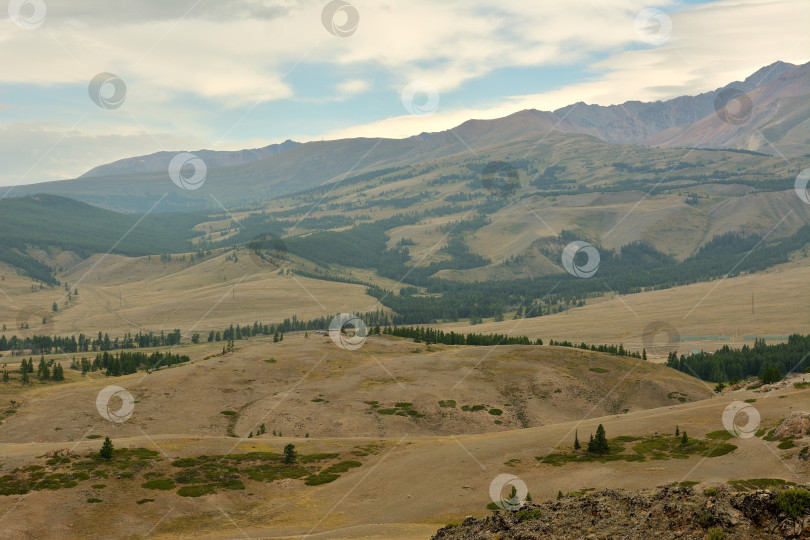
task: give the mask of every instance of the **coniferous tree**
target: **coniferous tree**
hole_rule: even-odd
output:
[[[687,433],[685,430],[682,435],[681,442],[682,445],[684,445],[688,444],[688,438]]]
[[[40,360],[37,371],[37,378],[41,380],[48,380],[50,377],[50,371],[47,365],[43,356]]]
[[[575,450],[579,450],[581,447],[581,445],[578,439],[578,433],[579,432],[575,431],[575,435],[574,448]]]
[[[53,369],[52,379],[56,381],[60,381],[64,380],[64,374],[63,369],[61,365],[61,363],[56,363]]]
[[[284,448],[283,452],[284,456],[283,461],[286,464],[294,464],[297,458],[297,455],[294,449],[294,444],[287,444]]]
[[[681,435],[680,434],[679,426],[677,425],[676,424],[676,428],[675,435],[677,436]]]
[[[599,424],[595,437],[592,436],[588,446],[588,451],[591,453],[602,455],[609,453],[609,446],[604,428],[602,424]]]
[[[104,441],[99,453],[102,458],[106,460],[110,460],[113,455],[114,445],[108,435]]]

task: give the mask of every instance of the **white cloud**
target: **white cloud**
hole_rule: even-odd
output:
[[[654,48],[644,44],[634,30],[634,15],[650,5],[644,0],[571,0],[567,2],[474,0],[353,1],[361,17],[357,31],[347,39],[330,35],[321,24],[323,1],[257,0],[224,3],[206,0],[195,6],[150,0],[105,9],[90,0],[48,0],[48,18],[39,30],[23,30],[8,20],[0,21],[0,84],[23,83],[49,86],[70,84],[82,89],[94,75],[105,70],[121,76],[129,86],[125,106],[115,111],[102,111],[86,99],[86,108],[59,117],[88,117],[72,133],[64,134],[70,123],[36,124],[36,110],[29,122],[0,124],[1,156],[6,159],[0,183],[13,183],[41,157],[41,162],[27,174],[26,181],[75,176],[104,161],[165,149],[260,146],[271,141],[221,141],[208,116],[209,109],[234,115],[234,122],[257,103],[298,98],[289,74],[302,65],[331,65],[344,75],[333,96],[308,100],[344,100],[368,91],[378,82],[357,71],[357,66],[385,66],[394,99],[409,82],[422,79],[442,93],[463,89],[464,83],[506,67],[540,67],[587,62],[597,54],[612,53],[593,65],[590,79],[535,95],[511,95],[507,86],[502,97],[475,108],[465,108],[443,98],[435,115],[414,117],[404,115],[318,133],[302,133],[299,140],[356,136],[398,137],[450,128],[470,118],[495,118],[526,108],[553,109],[578,101],[608,105],[631,99],[654,100],[713,89],[776,60],[805,62],[810,43],[806,29],[810,6],[805,0],[726,0],[704,5],[679,6],[672,0],[652,4],[670,11],[673,24],[670,42]],[[42,157],[55,141],[61,141],[47,157]]]

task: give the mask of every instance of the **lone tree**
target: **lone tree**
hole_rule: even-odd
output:
[[[578,433],[579,432],[575,431],[575,435],[574,448],[575,450],[579,450],[581,447],[581,445],[578,439]]]
[[[680,432],[679,427],[680,426],[676,425],[675,435],[678,436],[680,435]]]
[[[106,460],[110,460],[113,455],[114,445],[108,435],[104,441],[101,448],[99,453],[102,458]]]
[[[294,464],[297,458],[297,454],[294,449],[294,444],[287,444],[284,448],[283,452],[284,456],[283,461],[286,464]]]
[[[687,433],[685,430],[682,435],[681,442],[682,445],[684,445],[688,444],[688,438]]]
[[[588,443],[588,452],[595,454],[603,455],[609,453],[609,446],[604,428],[602,424],[599,424],[596,432],[596,436]]]

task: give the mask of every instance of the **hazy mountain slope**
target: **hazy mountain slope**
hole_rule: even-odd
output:
[[[570,105],[554,111],[554,116],[567,121],[580,131],[594,135],[606,141],[618,143],[640,143],[654,145],[659,143],[649,138],[663,131],[692,124],[714,113],[714,104],[717,94],[724,89],[735,88],[745,93],[769,83],[796,69],[795,65],[783,62],[776,62],[762,68],[744,80],[733,82],[719,89],[694,96],[682,96],[666,101],[647,102],[629,101],[622,104],[609,106],[589,105],[582,102]]]
[[[713,111],[695,123],[667,130],[648,138],[645,143],[653,145],[678,146],[729,147],[760,151],[773,154],[777,151],[787,155],[798,155],[808,152],[810,137],[810,64],[805,64],[783,74],[773,80],[746,93],[751,105],[749,117],[743,113],[739,123],[727,123]]]
[[[134,173],[157,172],[166,171],[171,160],[177,152],[164,151],[148,155],[127,158],[96,167],[79,177],[85,178]],[[208,167],[222,167],[242,164],[260,160],[287,150],[301,144],[290,139],[282,143],[270,145],[262,148],[230,151],[199,150],[192,152],[205,161]]]
[[[166,165],[172,154],[164,152],[98,167],[79,179],[16,187],[13,194],[53,193],[118,210],[132,212],[232,208],[265,202],[364,172],[395,166],[405,166],[443,159],[434,166],[446,168],[449,174],[464,160],[474,159],[483,164],[492,159],[522,160],[540,157],[545,165],[556,165],[555,155],[547,143],[553,130],[554,139],[575,147],[589,146],[595,137],[605,141],[596,154],[621,154],[628,149],[615,143],[643,143],[651,145],[754,148],[775,155],[766,138],[783,153],[798,154],[807,152],[810,79],[807,67],[779,62],[761,69],[743,81],[726,86],[748,92],[754,104],[750,122],[740,126],[722,123],[713,110],[717,91],[655,103],[630,102],[611,107],[577,104],[552,112],[524,110],[500,119],[467,121],[453,129],[401,139],[361,138],[309,142],[304,144],[284,143],[271,151],[287,149],[262,158],[271,147],[259,151],[199,153],[209,168],[204,186],[194,191],[181,190],[170,181]]]

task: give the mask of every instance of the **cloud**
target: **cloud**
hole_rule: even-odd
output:
[[[655,100],[714,89],[776,60],[805,62],[810,43],[805,27],[810,8],[806,0],[724,0],[701,5],[682,5],[670,0],[649,4],[644,0],[570,0],[563,6],[554,2],[477,0],[352,1],[361,17],[356,32],[347,38],[329,34],[321,22],[322,1],[265,0],[164,2],[147,0],[108,7],[90,0],[49,0],[46,22],[36,30],[23,30],[8,20],[0,21],[0,89],[35,87],[49,93],[47,103],[3,98],[8,106],[0,132],[5,169],[0,183],[72,177],[106,161],[164,149],[237,148],[249,137],[251,146],[266,145],[257,129],[247,134],[236,128],[247,118],[262,127],[262,104],[290,104],[289,114],[296,115],[295,103],[353,102],[372,92],[388,92],[398,107],[400,93],[411,81],[422,80],[436,88],[442,98],[437,112],[429,116],[390,115],[366,121],[338,116],[301,122],[300,134],[273,135],[307,140],[353,136],[399,137],[450,128],[470,118],[496,118],[526,108],[553,109],[579,101],[608,105],[632,99]],[[517,95],[498,76],[506,68],[539,69],[572,64],[590,73],[577,82],[541,93]],[[99,72],[113,72],[127,83],[126,103],[120,110],[101,111],[86,97],[87,82]],[[656,47],[645,43],[633,28],[637,12],[649,7],[665,9],[673,21],[670,40]],[[487,101],[465,93],[469,82],[480,81],[503,92]],[[222,123],[234,126],[222,141]],[[70,132],[71,125],[86,114],[86,119]],[[329,77],[317,71],[326,65]]]

